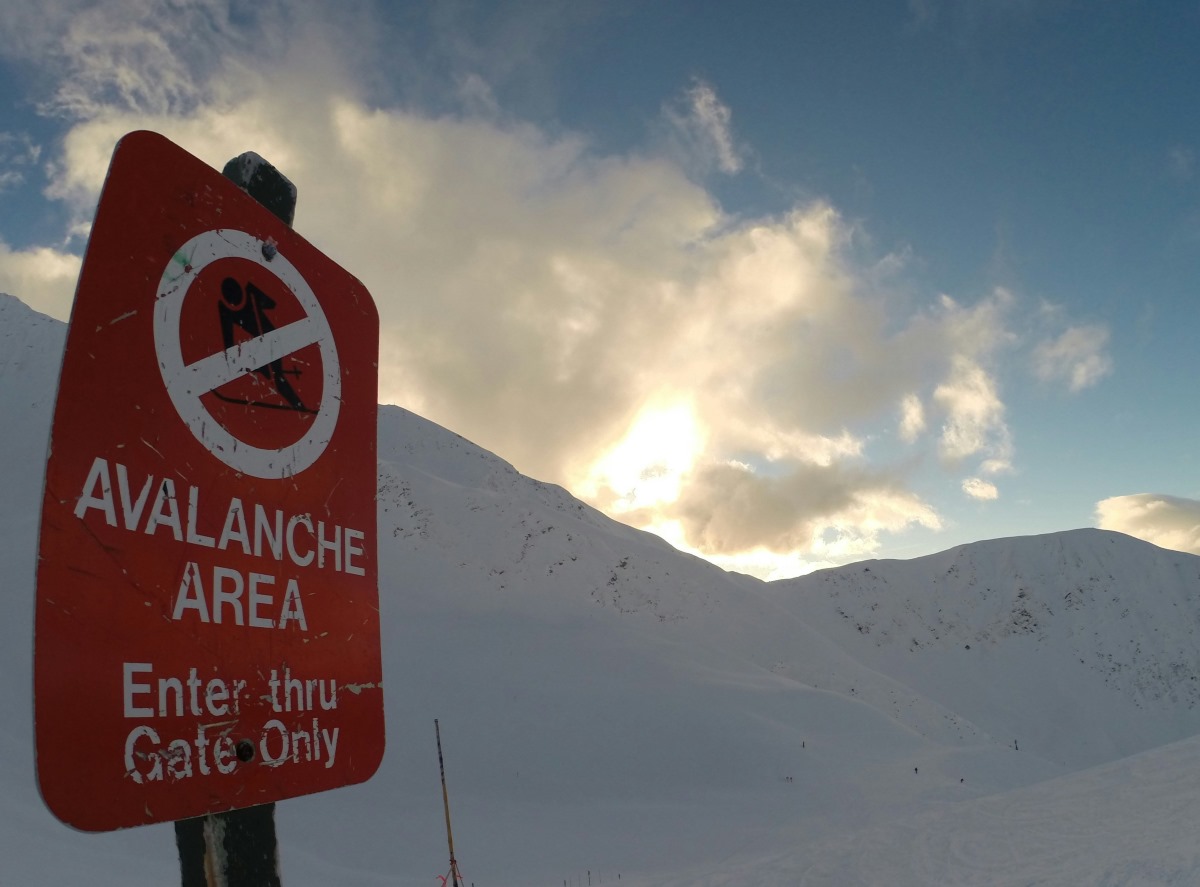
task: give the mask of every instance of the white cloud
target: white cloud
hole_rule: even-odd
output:
[[[37,163],[41,154],[41,146],[35,143],[27,133],[6,133],[0,133],[0,193],[8,189],[25,183],[27,171]]]
[[[18,297],[33,308],[55,318],[66,320],[69,315],[80,266],[79,257],[48,247],[36,247],[16,251],[0,241],[0,291]]]
[[[98,3],[81,0],[49,0],[37,3],[17,1],[0,12],[0,33],[6,41],[5,54],[19,58],[35,58],[42,67],[55,70],[59,83],[44,104],[47,109],[86,120],[116,108],[147,114],[186,113],[220,96],[220,87],[236,84],[237,74],[253,63],[267,63],[279,47],[278,38],[294,29],[288,26],[302,13],[305,3],[270,0],[250,4],[229,0],[196,0],[155,6],[139,0],[106,0]],[[212,76],[220,68],[222,78]]]
[[[684,107],[680,108],[678,104],[665,106],[664,114],[693,160],[698,160],[705,166],[712,166],[723,173],[732,175],[741,171],[744,164],[742,153],[736,143],[732,129],[732,112],[720,99],[712,85],[697,79],[685,93]]]
[[[1097,383],[1112,371],[1112,359],[1105,351],[1110,334],[1105,326],[1093,325],[1071,326],[1057,337],[1039,344],[1033,350],[1034,373],[1043,381],[1064,383],[1073,394]]]
[[[940,297],[938,306],[941,322],[955,352],[975,360],[982,360],[1005,348],[1015,345],[1019,340],[1008,319],[1017,298],[1005,288],[998,288],[973,306],[965,306],[945,294]]]
[[[984,460],[979,464],[979,469],[982,473],[991,475],[1005,473],[1012,473],[1013,467],[1010,461],[1006,458],[993,458]]]
[[[901,400],[901,417],[899,431],[901,439],[908,443],[914,442],[926,429],[926,421],[924,407],[919,397],[914,394],[908,394]]]
[[[985,501],[996,500],[999,495],[998,489],[995,484],[977,477],[968,477],[962,481],[962,491],[971,498]]]
[[[1096,504],[1096,521],[1098,527],[1131,535],[1162,547],[1200,555],[1200,501],[1196,500],[1159,494],[1132,494],[1105,499]]]
[[[935,389],[933,396],[935,402],[946,415],[939,444],[941,455],[950,462],[960,462],[968,457],[983,453],[993,459],[1007,462],[1011,451],[1010,435],[1004,419],[1005,407],[999,396],[994,380],[981,366],[965,356],[955,355],[949,377]]]
[[[938,445],[939,455],[948,466],[956,467],[973,458],[980,458],[980,472],[993,473],[1010,468],[1013,455],[1013,442],[1006,418],[1006,410],[994,372],[990,368],[1004,351],[1018,345],[1019,335],[1012,330],[1008,319],[1016,300],[1010,291],[999,289],[972,306],[964,306],[944,294],[940,299],[935,314],[940,350],[946,360],[941,379],[932,392],[931,407],[942,419]]]

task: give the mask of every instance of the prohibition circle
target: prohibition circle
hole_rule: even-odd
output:
[[[162,273],[158,289],[153,328],[156,353],[165,388],[177,412],[200,443],[223,463],[242,473],[265,479],[280,479],[302,473],[322,455],[336,427],[340,406],[340,368],[332,331],[311,287],[291,262],[271,245],[272,257],[269,263],[264,259],[264,241],[248,233],[230,229],[213,229],[195,236],[180,247]],[[192,284],[208,265],[227,258],[247,259],[273,274],[292,292],[307,316],[191,363],[185,363],[182,352],[181,323],[184,302]],[[314,343],[320,348],[323,388],[320,406],[309,428],[296,442],[278,449],[256,447],[236,437],[211,415],[200,398],[222,385]]]

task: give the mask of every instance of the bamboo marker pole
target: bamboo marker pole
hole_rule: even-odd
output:
[[[443,798],[445,820],[448,844],[450,868],[450,872],[452,880],[452,887],[462,887],[462,884],[454,851],[447,787],[446,783],[443,756],[440,737],[440,726],[438,721],[435,717],[435,730],[437,741],[438,756]]]

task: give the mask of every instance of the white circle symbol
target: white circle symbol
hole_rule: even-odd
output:
[[[264,241],[248,233],[229,229],[213,229],[195,236],[181,246],[163,272],[159,284],[153,324],[156,353],[163,381],[175,409],[201,444],[226,465],[242,473],[265,479],[279,479],[295,475],[309,468],[325,450],[336,426],[340,407],[340,369],[332,331],[310,286],[293,264],[271,246],[272,260],[264,259]],[[181,321],[184,301],[191,285],[209,264],[227,258],[240,258],[255,263],[275,276],[290,290],[306,313],[305,317],[186,365],[182,356]],[[323,379],[322,401],[308,430],[298,441],[280,449],[259,448],[237,438],[211,416],[200,397],[237,378],[313,344],[320,348]]]

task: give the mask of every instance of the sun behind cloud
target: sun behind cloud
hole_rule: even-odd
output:
[[[594,502],[603,502],[609,512],[618,516],[649,509],[658,509],[677,500],[683,485],[705,448],[704,436],[689,403],[681,401],[662,407],[647,407],[640,412],[623,438],[591,464],[588,475],[576,488],[579,495]]]
[[[86,226],[115,141],[130,129],[149,128],[163,133],[215,167],[251,148],[282,169],[300,188],[296,229],[368,285],[381,316],[380,400],[408,407],[495,452],[529,475],[561,484],[610,514],[714,560],[773,576],[874,553],[888,536],[943,527],[938,509],[912,476],[925,463],[947,489],[987,501],[997,487],[977,476],[1010,470],[1017,456],[999,367],[1020,349],[1018,294],[998,289],[970,301],[937,294],[898,300],[881,268],[903,276],[906,252],[872,256],[867,235],[827,199],[804,198],[774,213],[727,213],[711,180],[756,174],[719,83],[695,78],[664,99],[657,136],[623,151],[602,151],[584,134],[507,115],[480,71],[460,80],[436,110],[370,95],[350,68],[370,61],[341,51],[351,34],[337,17],[303,27],[285,16],[254,16],[236,26],[222,18],[193,42],[194,20],[147,17],[129,3],[101,22],[95,13],[47,18],[22,52],[57,66],[51,105],[73,117],[51,169],[47,194],[73,210],[75,225]],[[72,287],[61,272],[73,259],[58,244],[47,253],[0,251],[0,282],[62,318]],[[1092,384],[1106,372],[1103,328],[1071,328],[1037,354],[1046,379],[1073,389]],[[242,51],[258,33],[264,41],[260,56]]]

